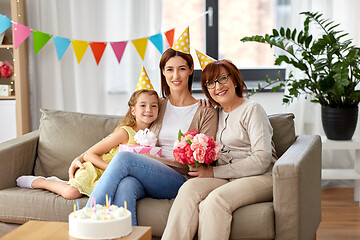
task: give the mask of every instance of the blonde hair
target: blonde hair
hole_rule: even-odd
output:
[[[119,130],[122,126],[127,126],[134,127],[136,124],[136,119],[134,115],[132,114],[131,109],[131,108],[135,106],[138,100],[140,95],[144,93],[148,93],[147,94],[156,96],[156,97],[159,102],[159,98],[157,93],[155,90],[141,89],[142,90],[135,91],[131,96],[128,102],[129,109],[128,111],[121,122],[118,125],[115,129],[114,132]]]

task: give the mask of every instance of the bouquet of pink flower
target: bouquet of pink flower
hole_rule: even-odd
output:
[[[220,147],[213,138],[206,135],[202,133],[198,133],[198,131],[194,130],[189,131],[184,134],[179,130],[178,136],[178,140],[174,143],[174,147],[173,154],[176,160],[183,164],[188,164],[189,166],[193,166],[198,167],[200,163],[209,165],[214,161],[218,159],[220,154]]]

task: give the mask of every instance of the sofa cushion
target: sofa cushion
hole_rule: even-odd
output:
[[[74,200],[69,200],[64,198],[57,194],[45,190],[31,189],[15,187],[11,188],[0,190],[0,221],[2,222],[22,224],[30,220],[49,221],[57,221],[68,222],[68,216],[73,210]],[[79,206],[81,207],[85,206],[88,198],[86,196],[79,199]]]
[[[99,115],[70,112],[41,109],[42,115],[40,121],[39,131],[40,131],[38,150],[38,156],[35,163],[34,174],[44,176],[52,176],[54,175],[62,179],[67,180],[68,178],[68,169],[71,161],[113,131],[121,119],[119,116]]]
[[[283,114],[279,114],[269,115],[268,117],[273,129],[273,138],[272,138],[275,145],[275,148],[277,156],[280,157],[294,142],[296,137],[295,134],[294,118],[295,118],[294,114],[290,113],[287,113]]]
[[[264,202],[262,203],[253,204],[236,209],[233,213],[233,218],[230,239],[275,239],[275,225],[273,203],[271,202]],[[152,226],[152,235],[155,237],[161,237],[164,231],[169,213],[173,200],[144,198],[144,199],[137,201],[137,214],[138,224],[142,226]]]

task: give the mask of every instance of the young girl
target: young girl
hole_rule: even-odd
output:
[[[119,144],[137,144],[134,140],[134,136],[138,130],[149,128],[151,124],[158,116],[158,110],[159,98],[157,93],[153,90],[142,89],[134,92],[131,97],[128,103],[129,109],[123,120],[111,134],[93,146],[79,157],[85,161],[84,166],[75,173],[75,177],[70,179],[69,182],[63,181],[56,177],[50,177],[46,178],[41,176],[21,176],[16,181],[18,186],[24,188],[45,189],[56,193],[68,199],[75,199],[81,197],[83,193],[89,197],[97,182],[113,157],[118,152]]]

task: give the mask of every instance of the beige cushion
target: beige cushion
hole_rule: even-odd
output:
[[[117,116],[99,115],[88,114],[41,109],[42,114],[39,128],[40,132],[38,150],[38,156],[35,163],[34,174],[44,176],[57,176],[62,179],[67,180],[68,178],[68,169],[71,161],[114,130],[121,118]]]
[[[68,222],[68,216],[73,210],[74,200],[69,200],[62,197],[57,194],[44,190],[13,187],[1,190],[0,191],[0,221],[2,222],[22,224],[30,220],[49,221],[55,221]],[[79,201],[80,208],[85,206],[88,198],[83,196]]]
[[[275,145],[275,148],[277,156],[280,157],[294,142],[296,137],[295,134],[294,118],[295,118],[294,114],[290,113],[287,113],[283,114],[279,114],[269,115],[269,120],[273,128],[273,138],[272,138]]]

